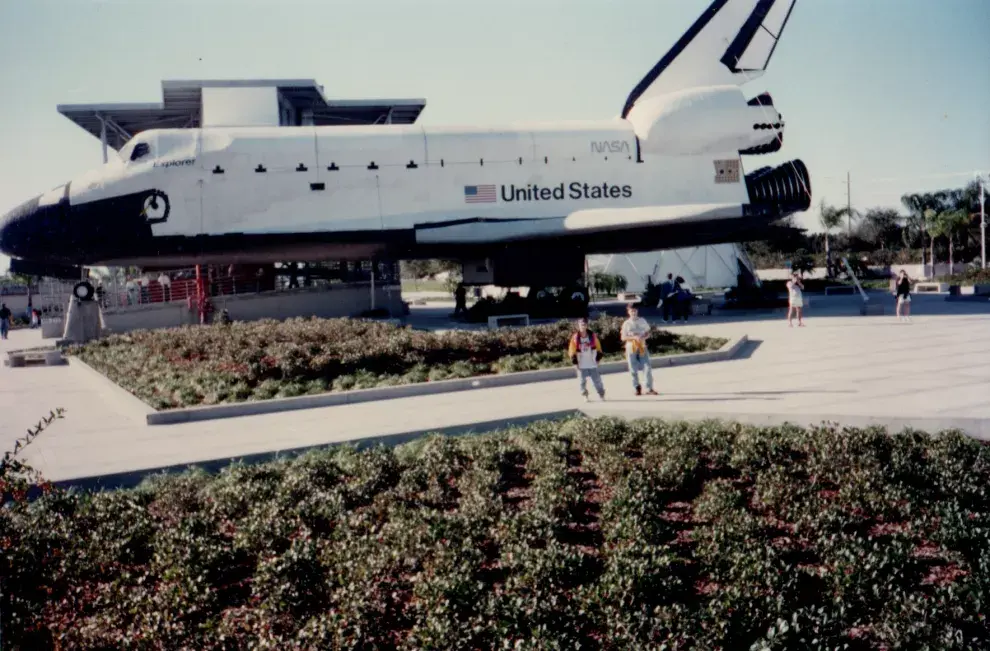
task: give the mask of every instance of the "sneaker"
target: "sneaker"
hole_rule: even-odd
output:
[[[642,393],[641,387],[637,386],[635,389],[635,395],[639,396],[643,394]]]
[[[603,401],[603,403],[606,399],[605,393],[601,393],[600,396],[601,401]]]
[[[590,402],[590,400],[589,396],[587,392],[585,392],[580,395],[582,395],[585,402]]]
[[[659,395],[655,390],[651,389],[647,391],[647,395],[655,395],[653,396]]]

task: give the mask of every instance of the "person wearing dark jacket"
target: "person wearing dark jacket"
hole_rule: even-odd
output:
[[[906,271],[902,269],[899,273],[897,278],[895,287],[897,304],[896,305],[896,313],[899,321],[903,321],[910,322],[911,296],[912,279],[907,275]]]
[[[10,327],[12,314],[9,308],[4,304],[0,304],[0,337],[4,340],[8,339],[8,334]]]
[[[662,321],[664,323],[669,323],[672,319],[673,309],[675,305],[674,294],[673,296],[674,287],[673,274],[668,273],[666,279],[661,283]]]

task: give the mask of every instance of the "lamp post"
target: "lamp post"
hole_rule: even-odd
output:
[[[981,265],[982,269],[986,270],[986,227],[985,204],[985,181],[982,173],[979,177],[979,182],[980,192],[979,196],[980,206],[980,219],[981,241]]]

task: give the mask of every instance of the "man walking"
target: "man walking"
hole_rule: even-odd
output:
[[[0,337],[4,340],[8,339],[8,334],[11,323],[12,311],[4,304],[0,304]]]
[[[629,370],[631,374],[636,395],[642,395],[642,390],[639,380],[639,370],[642,369],[648,395],[658,395],[653,386],[652,369],[647,344],[651,328],[644,318],[639,317],[638,310],[635,305],[630,304],[627,309],[629,318],[621,325],[621,339],[625,344]]]
[[[662,322],[666,324],[671,322],[672,310],[674,303],[674,298],[673,294],[674,288],[673,273],[668,273],[666,278],[661,285],[661,292]]]
[[[597,335],[589,330],[587,319],[582,318],[577,321],[578,330],[572,336],[569,343],[568,354],[572,362],[576,365],[581,393],[587,403],[589,399],[587,388],[587,381],[590,377],[600,398],[605,401],[605,392],[598,368],[598,364],[602,356],[602,349]]]
[[[467,315],[466,300],[466,288],[463,283],[459,283],[456,287],[454,292],[455,300],[454,316],[463,315]]]

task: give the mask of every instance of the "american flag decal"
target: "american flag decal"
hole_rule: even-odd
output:
[[[465,186],[464,189],[465,202],[470,204],[473,203],[492,203],[496,202],[496,192],[495,185],[485,185]]]

